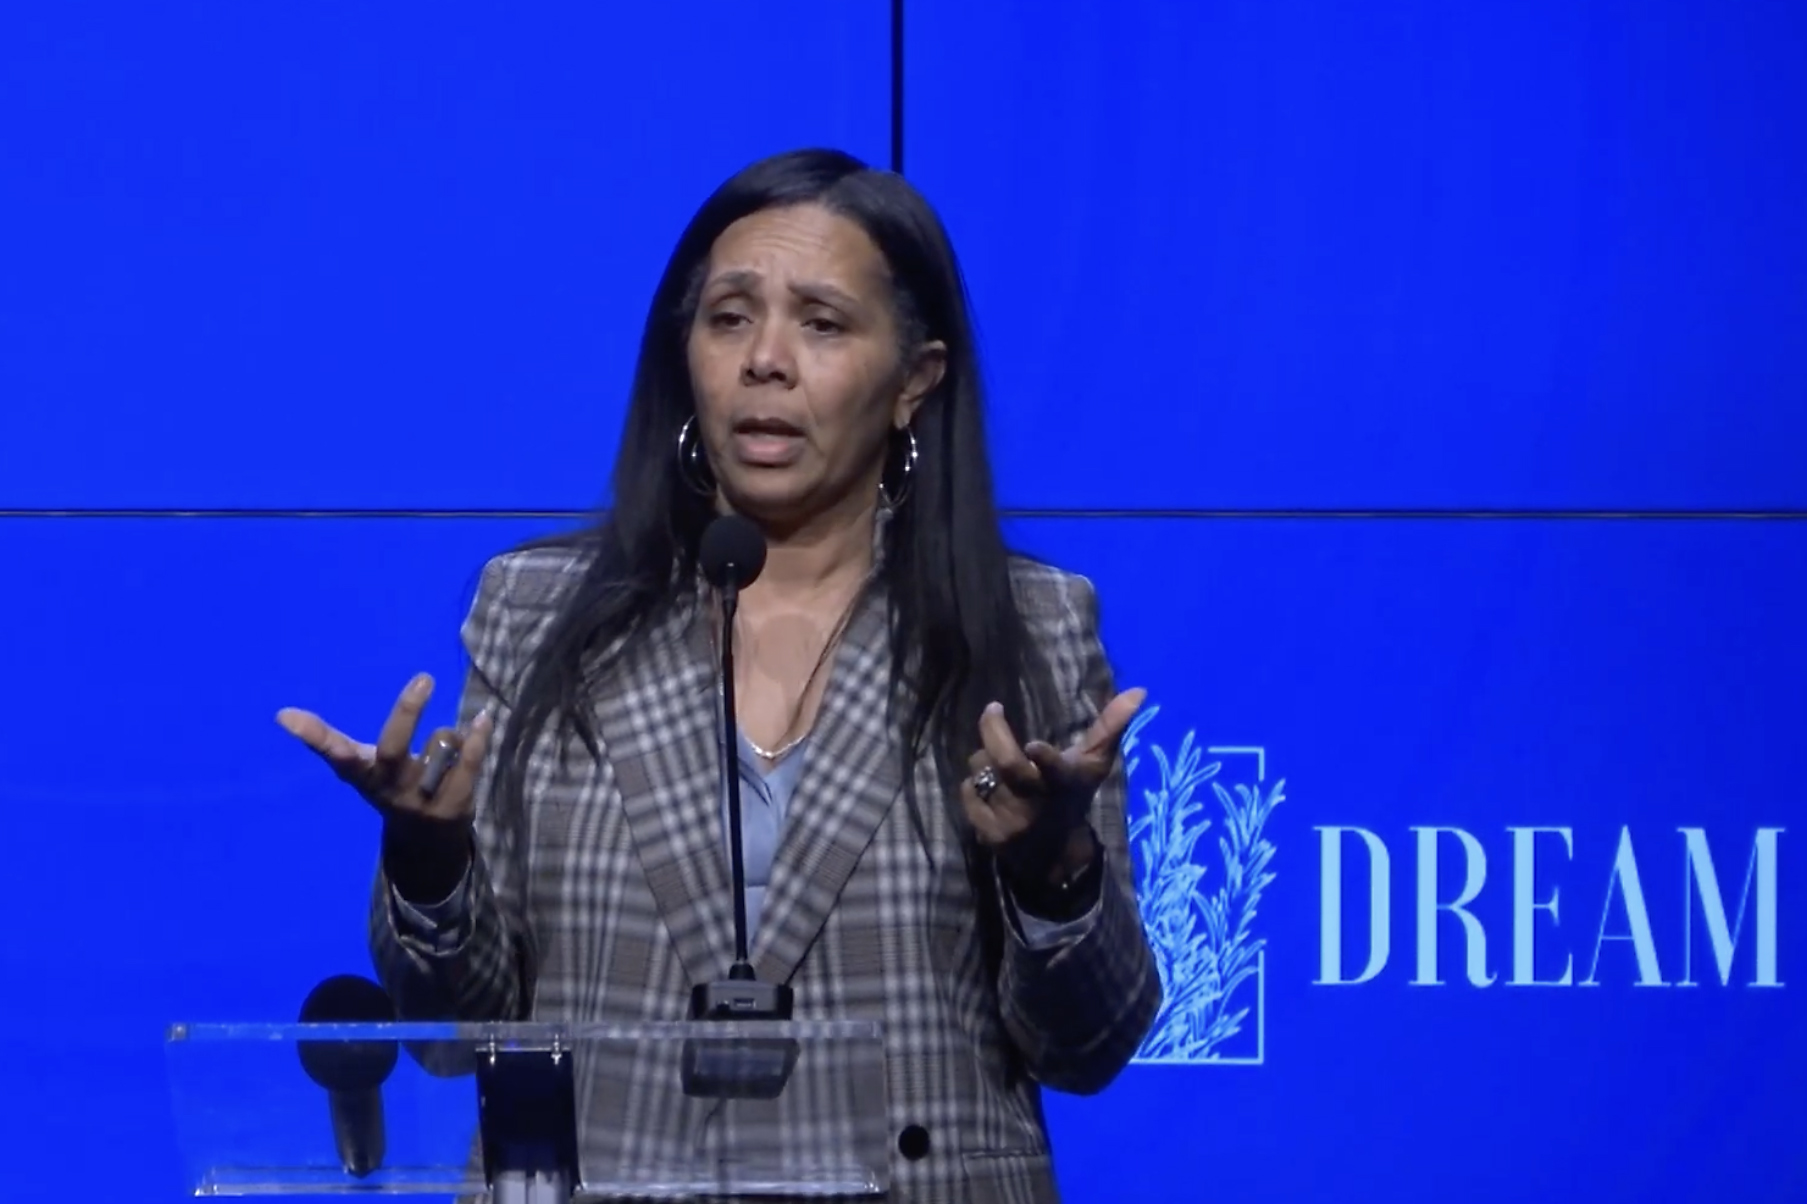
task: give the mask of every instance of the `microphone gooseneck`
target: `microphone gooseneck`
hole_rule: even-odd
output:
[[[763,569],[767,551],[764,536],[749,520],[728,514],[713,521],[704,533],[698,557],[705,578],[720,591],[722,608],[721,673],[723,744],[728,815],[735,960],[727,973],[732,981],[751,981],[756,977],[750,964],[740,783],[736,767],[738,759],[738,730],[734,683],[733,636],[739,590],[752,583]]]
[[[733,644],[732,634],[737,604],[737,587],[730,585],[723,589],[722,688],[724,749],[729,766],[725,772],[727,794],[735,948],[735,960],[729,971],[729,978],[737,980],[750,980],[755,977],[750,963],[741,806],[740,777],[735,763],[738,758],[738,730],[735,710]]]
[[[790,1019],[793,997],[788,984],[759,982],[750,961],[740,783],[738,726],[734,690],[733,634],[739,591],[756,580],[766,561],[766,541],[754,523],[735,514],[715,518],[701,537],[698,560],[704,576],[721,594],[723,627],[720,643],[722,758],[723,789],[728,811],[728,835],[734,933],[734,960],[725,978],[693,986],[691,1012],[694,1019],[752,1020]]]
[[[722,608],[721,675],[723,753],[721,761],[728,812],[735,957],[726,978],[693,985],[690,1012],[693,1021],[782,1022],[793,1018],[793,992],[789,984],[760,982],[751,966],[748,945],[737,720],[734,687],[733,634],[739,591],[757,578],[766,560],[766,543],[759,529],[742,517],[730,515],[715,519],[704,532],[699,551],[699,564],[707,580],[720,592]],[[694,1098],[775,1100],[783,1093],[800,1055],[800,1044],[794,1036],[728,1035],[717,1039],[687,1038],[682,1051],[681,1080],[685,1094]]]

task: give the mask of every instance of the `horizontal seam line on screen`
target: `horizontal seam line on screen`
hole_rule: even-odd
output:
[[[1807,521],[1807,509],[1603,509],[1567,508],[1451,508],[1006,508],[999,511],[1005,519],[1124,520],[1488,520],[1555,521],[1596,520],[1633,521]],[[217,508],[0,508],[0,519],[552,519],[583,520],[595,518],[596,511],[557,509]]]

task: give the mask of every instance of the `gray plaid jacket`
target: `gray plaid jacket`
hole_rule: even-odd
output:
[[[1161,987],[1133,895],[1120,766],[1097,794],[1093,818],[1110,866],[1101,902],[1075,934],[1051,948],[1033,949],[1012,920],[999,974],[988,974],[957,834],[935,797],[940,788],[930,757],[913,766],[931,858],[902,798],[902,756],[886,717],[890,670],[884,598],[875,590],[856,612],[837,654],[778,849],[752,959],[760,979],[793,984],[797,1019],[871,1019],[883,1024],[891,1130],[919,1126],[929,1134],[928,1153],[909,1159],[892,1146],[890,1200],[915,1204],[1050,1204],[1057,1199],[1037,1085],[1083,1094],[1103,1089],[1132,1057],[1160,1005]],[[526,881],[486,803],[495,757],[480,773],[469,913],[451,943],[424,941],[400,915],[379,867],[370,937],[376,968],[405,1017],[570,1022],[685,1020],[692,984],[722,977],[733,956],[731,898],[720,820],[717,674],[707,625],[694,605],[640,634],[600,691],[595,717],[605,756],[595,761],[578,745],[562,759],[550,734],[531,752]],[[491,560],[462,635],[473,663],[459,710],[463,724],[494,702],[497,747],[512,711],[481,682],[509,690],[584,564],[576,551],[533,548]],[[1071,707],[1042,735],[1059,745],[1088,726],[1113,688],[1097,628],[1095,591],[1085,579],[1025,560],[1011,563],[1018,604]],[[654,1116],[619,1140],[660,1144]],[[1011,1052],[1030,1077],[1007,1073]]]

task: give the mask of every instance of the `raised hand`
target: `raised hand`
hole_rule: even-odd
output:
[[[421,756],[414,756],[412,746],[424,707],[432,696],[434,681],[423,673],[415,677],[402,692],[374,744],[358,742],[309,712],[289,707],[277,712],[278,723],[320,756],[339,777],[353,786],[370,804],[387,817],[398,814],[450,822],[469,822],[474,812],[474,787],[494,724],[487,710],[477,716],[466,733],[443,727],[432,733]]]
[[[988,706],[979,720],[982,749],[968,758],[973,774],[961,786],[962,805],[981,842],[998,851],[1008,861],[1040,870],[1068,853],[1074,839],[1089,832],[1086,826],[1093,795],[1117,761],[1122,736],[1147,695],[1138,687],[1118,694],[1105,706],[1093,724],[1063,751],[1041,740],[1020,745],[999,704]],[[1089,857],[1090,842],[1087,838],[1071,851],[1074,858]]]

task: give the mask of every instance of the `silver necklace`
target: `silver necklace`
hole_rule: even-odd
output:
[[[768,751],[749,737],[747,741],[749,747],[756,755],[769,762],[775,763],[802,743],[809,733],[805,732],[785,743],[775,750]]]

